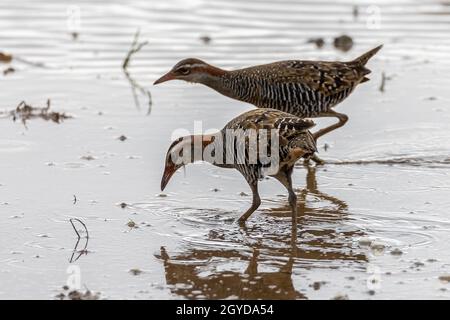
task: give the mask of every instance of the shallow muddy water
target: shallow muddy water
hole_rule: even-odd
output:
[[[81,286],[100,293],[105,299],[196,299],[221,298],[318,299],[381,299],[450,298],[450,253],[450,91],[450,6],[443,1],[228,1],[76,1],[15,1],[5,0],[0,3],[0,51],[14,55],[11,64],[0,63],[1,72],[12,65],[16,71],[0,77],[0,215],[0,299],[24,298],[54,299],[68,280],[79,274]],[[183,57],[197,57],[229,69],[284,59],[351,59],[382,42],[386,47],[369,62],[371,80],[361,86],[337,108],[351,117],[346,126],[319,140],[320,156],[329,163],[318,168],[298,166],[293,175],[299,198],[299,234],[296,247],[291,246],[290,214],[284,189],[273,179],[260,183],[262,206],[250,219],[246,229],[239,228],[234,221],[250,204],[249,188],[239,173],[203,164],[191,165],[176,174],[163,194],[159,189],[165,155],[173,130],[183,128],[193,132],[194,122],[201,120],[203,129],[221,128],[226,122],[251,106],[225,98],[205,87],[176,82],[153,87],[151,83]],[[73,116],[59,124],[37,118],[24,124],[6,117],[23,99],[32,106],[43,107],[50,98],[52,110]],[[141,40],[150,42],[130,61],[129,73],[138,84],[151,91],[153,103],[149,114],[147,96],[138,90],[139,106],[135,104],[131,85],[120,67],[138,27]],[[90,232],[86,255],[77,251],[84,248],[84,236],[73,253],[77,238],[68,219],[81,218]],[[342,34],[353,36],[354,46],[346,54],[333,48],[333,38]],[[323,36],[326,45],[318,50],[308,39]],[[388,78],[383,92],[379,91],[382,71]],[[317,120],[319,127],[330,121]],[[359,15],[353,15],[355,2]],[[381,20],[372,21],[378,12]],[[211,37],[209,44],[200,38]]]

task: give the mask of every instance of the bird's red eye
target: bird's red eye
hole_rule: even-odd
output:
[[[189,69],[185,67],[182,67],[176,70],[181,74],[185,75],[189,74],[190,70]]]

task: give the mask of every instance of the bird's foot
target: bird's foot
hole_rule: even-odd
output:
[[[315,162],[317,166],[318,165],[324,165],[325,163],[325,161],[321,159],[315,154],[309,158],[305,159],[304,159],[303,163],[305,166],[309,166],[311,162],[311,160]]]
[[[310,158],[317,164],[315,165],[324,165],[325,163],[325,161],[321,159],[315,154]]]
[[[237,223],[241,228],[246,229],[247,225],[246,227],[246,220],[244,220],[240,218],[237,220]]]

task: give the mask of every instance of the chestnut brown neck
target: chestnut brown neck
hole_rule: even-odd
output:
[[[204,75],[201,79],[200,83],[207,86],[224,95],[229,97],[233,97],[233,94],[228,87],[224,86],[224,79],[230,75],[230,71],[225,70],[214,66],[209,65],[206,69],[202,70]]]

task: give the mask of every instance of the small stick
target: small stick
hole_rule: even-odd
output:
[[[83,254],[87,253],[86,249],[88,245],[89,239],[89,235],[88,230],[86,226],[81,220],[77,218],[69,219],[69,220],[74,230],[77,235],[77,240],[70,259],[70,263],[71,263],[78,260],[81,256]],[[73,260],[74,255],[77,250],[81,237],[73,222],[74,220],[80,222],[78,223],[82,224],[85,229],[86,233],[86,241],[85,245],[83,249],[79,251],[79,255],[74,259]]]
[[[147,41],[138,44],[139,34],[140,36],[140,30],[138,29],[135,34],[131,45],[130,49],[127,54],[122,65],[123,70],[127,79],[131,86],[134,101],[137,108],[140,109],[140,105],[137,93],[136,91],[139,90],[142,95],[147,96],[148,100],[148,106],[147,115],[151,114],[152,104],[152,97],[150,91],[138,84],[136,80],[132,78],[127,68],[130,62],[132,56],[143,48],[149,42]]]
[[[79,233],[76,228],[73,222],[74,220],[79,222],[84,228],[86,232],[86,237],[87,241],[89,239],[89,235],[88,230],[84,222],[77,218],[71,218],[69,220],[79,239],[80,238],[81,238]]]
[[[143,42],[139,44],[137,43],[139,38],[140,32],[139,28],[135,33],[133,41],[127,55],[124,60],[122,67],[123,69],[127,69],[128,65],[132,55],[136,53],[142,49],[147,43],[148,45],[148,41]]]
[[[379,89],[380,92],[384,92],[385,90],[385,85],[387,80],[391,80],[393,78],[390,76],[386,76],[385,72],[382,72],[382,76],[381,83]]]
[[[15,56],[13,56],[13,59],[20,62],[34,67],[43,68],[50,68],[44,64],[45,63],[37,62],[33,62],[23,58]]]

